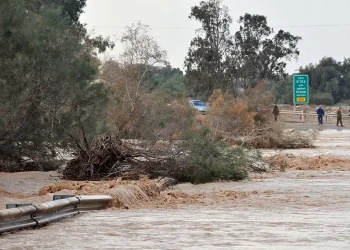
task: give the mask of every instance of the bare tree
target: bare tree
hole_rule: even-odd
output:
[[[117,61],[109,61],[104,64],[103,68],[102,79],[110,85],[113,90],[113,97],[109,111],[109,122],[113,130],[119,137],[128,138],[143,137],[140,133],[144,134],[152,134],[148,129],[155,129],[151,126],[146,129],[139,130],[141,124],[145,125],[150,122],[145,120],[156,106],[159,106],[159,102],[164,101],[161,97],[154,99],[154,94],[149,88],[149,82],[151,77],[150,68],[157,66],[163,66],[167,65],[167,55],[165,50],[161,48],[157,42],[150,34],[150,28],[146,25],[139,23],[127,27],[121,38],[121,42],[124,48]]]

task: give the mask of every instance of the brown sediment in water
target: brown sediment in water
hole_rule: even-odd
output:
[[[188,184],[189,188],[181,191],[177,186],[171,187],[166,186],[166,181],[151,180],[147,178],[143,178],[137,181],[124,180],[120,179],[105,181],[65,181],[59,178],[53,179],[49,176],[55,176],[59,174],[53,172],[49,173],[43,172],[24,172],[20,173],[0,173],[0,209],[9,203],[40,203],[52,200],[52,194],[59,194],[86,195],[96,195],[105,194],[110,195],[114,198],[110,205],[112,209],[129,208],[137,209],[140,208],[174,208],[191,205],[209,205],[233,201],[247,195],[243,192],[212,190],[208,192],[204,192],[200,189],[196,189],[202,185],[194,185]]]
[[[299,170],[342,170],[346,171],[350,170],[350,159],[334,158],[324,157],[326,158],[320,157],[316,157],[318,158],[313,158],[295,159],[290,163],[293,167],[294,169]]]
[[[0,189],[0,210],[5,208],[6,203],[7,204],[16,203],[41,203],[47,201],[51,198],[50,197],[44,196],[38,196],[35,194],[31,194],[16,192],[11,192],[6,190]]]
[[[77,195],[97,195],[102,194],[111,195],[113,199],[109,206],[114,209],[124,208],[128,209],[131,208],[135,209],[146,208],[174,208],[189,205],[210,205],[222,202],[234,201],[239,198],[247,197],[247,193],[230,190],[223,190],[208,192],[202,192],[191,194],[183,190],[169,189],[160,185],[156,180],[151,180],[145,177],[138,181],[126,181],[119,179],[118,180],[94,182],[66,182],[49,185],[44,187],[39,191],[39,195],[45,195],[49,193],[55,193],[61,191],[70,191]]]
[[[53,193],[65,191],[68,191],[77,195],[97,195],[102,194],[111,195],[113,199],[110,205],[117,208],[128,208],[134,205],[137,205],[143,202],[146,202],[159,195],[161,191],[161,187],[154,181],[150,180],[147,178],[143,178],[138,181],[126,181],[119,178],[119,179],[107,181],[88,181],[78,182],[80,181],[58,183],[52,184],[41,188],[38,195],[44,195],[49,193]]]
[[[2,189],[0,189],[0,197],[15,198],[21,199],[23,198],[27,198],[31,196],[31,195],[19,193],[10,192]]]
[[[209,206],[221,204],[227,204],[233,202],[237,199],[242,198],[246,198],[249,194],[245,192],[241,192],[230,190],[224,190],[207,192],[195,193],[194,194],[179,190],[166,190],[168,191],[161,192],[160,196],[156,199],[148,204],[144,204],[145,207],[150,208],[154,207],[159,208],[178,208],[184,206],[194,205]]]
[[[327,157],[300,157],[284,155],[278,155],[274,157],[264,159],[272,165],[274,169],[293,170],[314,170],[329,171],[333,170],[340,171],[350,171],[350,159],[345,158]]]

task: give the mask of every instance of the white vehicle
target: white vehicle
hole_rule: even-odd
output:
[[[207,111],[207,104],[200,100],[189,100],[190,105],[197,110],[203,114]]]

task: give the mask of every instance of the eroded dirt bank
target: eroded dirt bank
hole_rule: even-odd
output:
[[[164,185],[164,181],[152,180],[145,178],[138,181],[127,181],[119,179],[110,181],[90,182],[82,182],[64,181],[58,180],[53,183],[49,184],[52,179],[45,180],[48,174],[42,173],[29,172],[25,173],[20,173],[21,179],[15,174],[1,174],[0,181],[5,180],[9,183],[16,183],[10,180],[15,177],[17,183],[22,183],[19,185],[6,185],[5,181],[0,183],[4,186],[0,191],[0,206],[4,207],[6,203],[38,203],[51,200],[54,194],[94,195],[103,194],[111,195],[114,198],[110,205],[111,209],[132,209],[155,208],[175,208],[190,205],[208,205],[216,203],[223,203],[246,197],[250,194],[243,191],[225,190],[211,190],[211,192],[197,192],[195,193],[175,187],[168,187]],[[37,186],[30,185],[36,179],[38,179]],[[40,188],[39,182],[41,182],[42,187]],[[27,184],[26,180],[30,180]],[[194,187],[194,185],[188,184],[189,185]]]

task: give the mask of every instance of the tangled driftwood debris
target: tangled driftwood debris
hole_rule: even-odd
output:
[[[268,126],[255,130],[255,134],[245,138],[244,144],[251,147],[256,148],[272,148],[285,149],[308,148],[313,148],[313,142],[316,137],[316,132],[307,132],[307,134],[301,132],[296,130],[286,130],[276,125]]]
[[[117,140],[115,140],[109,137],[94,140],[86,150],[79,150],[76,155],[76,157],[68,162],[66,167],[63,171],[63,178],[70,180],[97,180],[121,177],[129,179],[139,179],[141,176],[146,175],[153,177],[165,173],[175,167],[180,163],[177,160],[180,153],[178,152],[174,152],[168,148],[162,151],[153,149],[144,145],[135,145]]]

